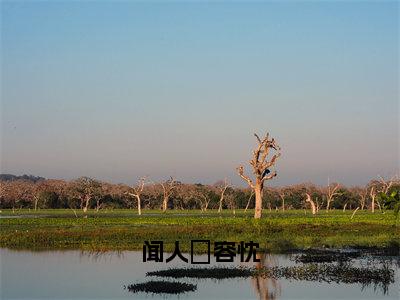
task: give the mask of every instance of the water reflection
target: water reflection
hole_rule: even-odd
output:
[[[88,258],[95,262],[98,262],[102,260],[111,262],[112,258],[116,258],[121,260],[124,259],[124,252],[122,251],[111,251],[91,250],[82,250],[84,251],[80,251],[80,257],[81,259]]]
[[[172,268],[186,268],[195,266],[174,260],[170,263],[142,263],[142,251],[51,251],[43,252],[15,251],[0,249],[1,263],[1,299],[8,299],[115,299],[132,298],[132,294],[122,287],[152,280],[154,279],[145,275],[149,272]],[[380,289],[375,290],[373,285],[363,287],[361,283],[350,283],[345,281],[335,282],[322,281],[281,276],[263,276],[223,279],[224,280],[179,278],[175,280],[197,285],[197,291],[187,295],[190,299],[194,298],[201,299],[296,299],[300,298],[315,299],[317,295],[328,295],[332,298],[351,299],[355,298],[372,299],[382,298],[387,299],[399,299],[399,268],[395,262],[388,266],[395,270],[395,282],[387,286],[387,294],[383,294]],[[309,264],[298,264],[288,256],[267,254],[259,254],[260,263],[254,264],[243,264],[239,262],[222,264],[223,267],[255,267],[260,270],[264,268],[271,270],[278,267],[283,276],[287,273],[281,272],[284,267],[296,267],[298,271],[308,270]],[[365,259],[361,261],[357,258],[353,267],[363,267],[364,262],[370,267],[380,268],[381,264],[376,260],[369,262]],[[149,296],[144,293],[134,294],[135,299],[148,299]],[[151,299],[164,299],[164,295],[152,295]],[[216,267],[218,264],[212,263],[208,267]],[[172,282],[176,279],[164,279]]]
[[[263,300],[271,300],[278,299],[281,294],[281,286],[278,280],[274,278],[259,275],[250,279],[256,292],[258,296],[258,299]],[[261,261],[256,264],[256,268],[260,270],[266,267],[273,267],[278,265],[276,257],[269,254],[264,253],[262,254],[257,254],[257,258]]]

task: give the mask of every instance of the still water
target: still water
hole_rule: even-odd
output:
[[[142,262],[142,252],[132,251],[99,253],[92,253],[76,251],[55,251],[41,252],[19,251],[0,249],[1,271],[1,299],[399,299],[399,269],[397,265],[392,265],[395,271],[395,282],[389,286],[386,295],[379,289],[374,289],[373,285],[365,287],[359,284],[344,284],[264,278],[248,278],[216,280],[210,279],[176,279],[146,277],[146,272],[165,269],[172,267],[190,267],[194,265],[183,263],[177,258],[169,263]],[[133,294],[123,288],[126,285],[157,279],[197,284],[197,291],[178,295],[160,295],[140,293]],[[288,266],[296,264],[287,255],[266,255],[262,263],[266,266]],[[240,265],[251,266],[251,264],[235,263],[215,263],[211,257],[211,265],[225,266]]]

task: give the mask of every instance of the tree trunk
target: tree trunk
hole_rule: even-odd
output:
[[[84,213],[86,213],[88,209],[90,200],[90,196],[86,196],[85,199],[85,206],[83,208]]]
[[[382,210],[379,200],[376,201],[378,207],[381,212]]]
[[[136,196],[138,203],[138,215],[141,215],[141,201],[140,196]]]
[[[311,206],[311,210],[313,215],[315,215],[317,211],[316,208],[314,201],[312,201],[311,196],[308,194],[306,194],[307,196],[306,202],[309,202]]]
[[[372,199],[371,206],[371,212],[374,213],[375,207],[375,196],[370,197],[372,198],[371,201]]]
[[[99,198],[96,202],[96,212],[98,212],[101,206]]]
[[[164,197],[163,200],[163,211],[164,213],[167,209],[168,203],[168,197]]]
[[[258,182],[257,182],[254,190],[255,192],[255,213],[254,218],[258,219],[261,218],[262,214],[262,183]]]
[[[224,193],[222,193],[220,197],[220,199],[218,213],[221,213],[222,209],[222,206],[224,198]]]

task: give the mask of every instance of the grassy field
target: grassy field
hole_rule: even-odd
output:
[[[333,211],[321,211],[316,217],[301,210],[293,211],[264,211],[263,219],[253,220],[253,211],[237,210],[235,215],[227,210],[220,214],[215,211],[204,213],[197,211],[183,211],[175,210],[164,213],[147,209],[140,217],[134,210],[114,210],[90,211],[87,218],[83,218],[82,212],[77,211],[77,218],[72,210],[18,210],[14,212],[4,209],[0,214],[0,247],[16,249],[46,250],[63,249],[77,249],[95,251],[118,250],[141,250],[145,240],[163,240],[166,250],[172,250],[175,241],[179,241],[181,250],[187,252],[190,248],[190,240],[201,239],[216,241],[257,241],[263,249],[272,252],[284,252],[294,249],[302,249],[312,247],[345,247],[349,246],[372,247],[385,247],[400,244],[400,227],[392,212],[381,213],[359,212],[351,219],[351,212]]]

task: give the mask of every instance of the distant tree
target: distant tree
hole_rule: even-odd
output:
[[[254,218],[261,218],[262,214],[262,199],[264,184],[265,181],[271,179],[277,175],[276,170],[271,173],[270,168],[274,166],[277,159],[281,156],[280,148],[276,143],[274,139],[269,139],[269,134],[267,133],[266,137],[262,139],[256,134],[254,134],[257,139],[258,143],[258,147],[253,151],[253,159],[249,162],[253,169],[253,173],[255,174],[255,182],[245,175],[243,166],[239,166],[237,169],[239,176],[247,182],[250,187],[254,190],[255,194],[255,213]],[[269,161],[268,156],[270,152],[270,148],[276,151],[276,152]]]
[[[361,210],[364,210],[368,196],[368,187],[354,187],[350,188],[350,190],[353,194],[358,196],[359,203],[358,207],[359,206]]]
[[[235,216],[237,205],[237,203],[234,191],[231,187],[226,194],[225,196],[225,200],[227,204],[228,209],[232,210],[232,211]]]
[[[293,191],[292,190],[290,187],[284,186],[285,187],[280,187],[276,189],[279,196],[281,200],[281,207],[282,211],[285,211],[285,201],[286,197],[287,197],[291,195]]]
[[[314,201],[311,199],[311,195],[308,193],[306,193],[306,199],[305,201],[309,203],[310,203],[312,213],[314,216],[317,212],[316,206]]]
[[[376,181],[371,181],[369,184],[369,194],[371,201],[371,212],[374,213],[375,211],[375,202],[378,191],[377,193],[377,186],[380,184]],[[380,208],[379,200],[378,203],[378,204]]]
[[[38,201],[36,202],[35,209],[37,209],[37,207],[44,208],[59,208],[59,197],[57,193],[53,191],[47,190],[41,190],[37,196]]]
[[[221,180],[217,182],[214,184],[215,188],[219,191],[220,198],[219,203],[218,212],[221,213],[223,204],[224,202],[225,193],[228,188],[230,185],[227,180],[226,177],[223,181]]]
[[[43,180],[38,182],[34,185],[33,197],[34,203],[34,210],[36,211],[38,207],[39,201],[40,203],[40,208],[44,208],[46,205],[50,191],[50,187],[47,185],[47,181]]]
[[[63,180],[51,179],[47,179],[46,182],[47,189],[46,190],[50,192],[54,192],[57,196],[57,203],[52,203],[50,208],[67,208],[69,207],[68,203],[71,196],[69,192],[71,192],[69,190],[70,184]]]
[[[389,209],[393,209],[395,216],[397,217],[399,216],[400,206],[400,190],[393,190],[391,193],[387,194],[386,194],[383,192],[381,192],[379,196],[383,203],[384,208]]]
[[[235,202],[236,208],[244,208],[246,207],[248,202],[249,202],[249,198],[252,191],[252,189],[248,188],[243,188],[235,187],[231,186],[228,192],[232,194],[235,199]]]
[[[163,202],[162,209],[164,213],[167,209],[169,200],[172,195],[173,191],[176,189],[177,183],[173,177],[172,176],[167,180],[159,184],[162,186],[163,192]]]
[[[264,189],[263,194],[263,199],[267,200],[266,202],[268,207],[270,211],[273,209],[278,210],[281,205],[281,199],[279,193],[279,189],[274,187],[272,187],[268,189]]]
[[[253,197],[254,195],[254,190],[252,189],[250,189],[250,191],[247,203],[245,208],[245,212],[246,212],[250,205],[251,200],[255,197]]]
[[[87,177],[81,177],[71,182],[71,192],[73,197],[80,199],[80,207],[85,214],[87,212],[90,206],[92,201],[102,197],[102,190],[101,183],[94,179]]]
[[[128,193],[131,196],[137,199],[138,216],[139,215],[141,215],[141,196],[143,192],[145,184],[146,184],[147,177],[141,177],[138,182],[137,186],[133,187],[132,186],[132,191]]]
[[[375,204],[378,206],[379,210],[383,210],[382,209],[379,196],[378,195],[382,193],[387,194],[393,185],[398,183],[399,181],[396,175],[391,178],[392,179],[386,180],[382,177],[380,175],[378,180],[371,180],[368,185],[369,192],[371,201],[371,212],[375,212]]]
[[[45,180],[45,178],[39,176],[27,175],[25,174],[21,176],[18,176],[10,174],[0,174],[0,181],[14,181],[19,180],[30,181],[34,183],[38,182],[39,181]]]
[[[30,207],[34,201],[35,191],[35,186],[34,182],[20,179],[9,181],[2,181],[0,185],[0,197],[2,206],[6,208],[12,208],[13,210],[16,208]]]
[[[193,194],[194,198],[198,200],[200,207],[201,210],[205,212],[206,211],[207,211],[209,204],[212,199],[214,194],[211,190],[212,189],[207,188],[207,186],[200,184],[195,184],[194,187]]]
[[[336,196],[335,201],[332,205],[335,209],[343,209],[344,212],[347,208],[352,209],[353,207],[357,207],[359,203],[359,198],[358,194],[354,193],[353,189],[349,189],[344,186],[341,186],[338,190],[338,192]]]
[[[125,206],[125,203],[129,202],[131,197],[127,194],[130,189],[128,185],[122,184],[118,184],[102,183],[102,191],[103,197],[100,204],[97,200],[96,206],[96,210],[99,210],[101,208],[120,208]]]
[[[340,194],[338,191],[338,190],[340,186],[338,183],[330,184],[328,179],[328,185],[325,190],[325,194],[327,202],[326,206],[326,210],[329,211],[330,207],[331,204],[334,199],[334,197]]]

